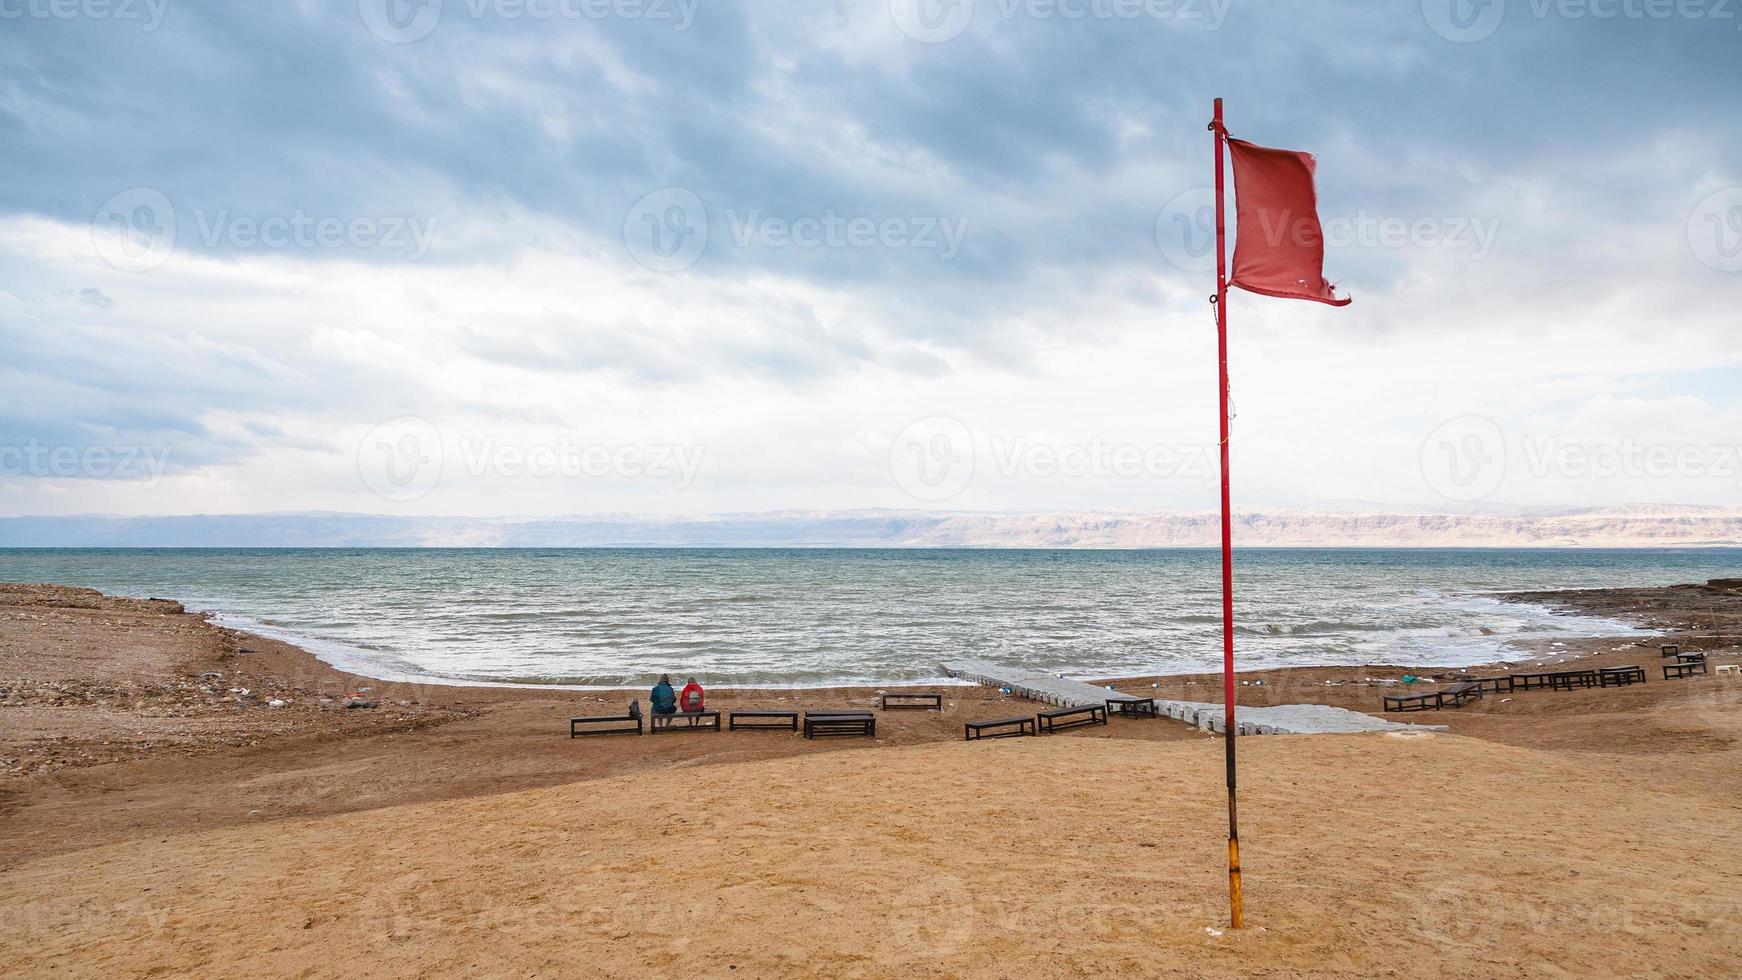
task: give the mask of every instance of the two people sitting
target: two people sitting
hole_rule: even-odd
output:
[[[661,675],[659,681],[653,688],[650,695],[653,713],[664,715],[676,714],[680,710],[685,713],[696,713],[704,710],[705,696],[702,688],[693,676],[688,678],[681,694],[675,692],[668,675]]]

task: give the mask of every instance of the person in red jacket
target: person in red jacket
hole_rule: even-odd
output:
[[[704,709],[704,691],[694,677],[688,678],[679,698],[679,704],[680,710],[687,713],[700,712]]]

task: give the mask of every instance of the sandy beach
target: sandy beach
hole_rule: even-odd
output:
[[[1238,2],[1231,0],[890,0],[804,4],[687,0],[353,0],[254,4],[171,0],[0,0],[0,540],[0,978],[768,978],[1482,978],[1742,980],[1742,116],[1741,0]]]
[[[1169,720],[1127,720],[1059,737],[962,744],[961,721],[1029,712],[1035,705],[982,687],[944,687],[945,711],[881,714],[876,742],[746,732],[570,741],[566,718],[616,709],[644,692],[572,692],[385,683],[333,670],[298,648],[212,625],[173,601],[119,599],[72,587],[0,585],[0,971],[8,975],[607,975],[686,972],[703,975],[1024,976],[1134,972],[1163,975],[1724,975],[1742,956],[1742,741],[1742,680],[1729,673],[1661,681],[1655,638],[1593,639],[1534,651],[1538,663],[1643,664],[1651,681],[1620,689],[1517,693],[1408,719],[1449,726],[1446,734],[1264,737],[1241,743],[1250,930],[1223,932],[1221,741]],[[1517,596],[1647,625],[1723,664],[1739,662],[1742,590],[1697,586]],[[1380,664],[1243,674],[1242,704],[1325,703],[1374,713],[1403,672],[1453,679],[1464,671]],[[869,705],[875,690],[715,691],[710,708]],[[1123,689],[1209,701],[1215,677],[1120,678]]]

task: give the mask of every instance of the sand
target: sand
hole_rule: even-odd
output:
[[[884,714],[876,742],[811,743],[789,735],[735,733],[572,741],[562,736],[568,714],[619,707],[628,696],[385,685],[333,671],[294,648],[215,628],[170,603],[141,604],[72,589],[0,589],[0,794],[0,975],[728,975],[734,976],[1339,975],[1734,975],[1742,956],[1742,683],[1733,674],[1660,682],[1654,646],[1625,637],[1542,651],[1542,662],[1641,662],[1654,681],[1624,690],[1525,693],[1413,719],[1449,724],[1451,734],[1246,738],[1241,745],[1249,930],[1224,932],[1222,744],[1170,721],[1125,721],[1069,736],[961,744],[960,720],[1033,710],[984,688],[945,688],[947,711]],[[1249,674],[1243,701],[1317,700],[1371,711],[1399,668],[1379,665]],[[1684,630],[1719,663],[1738,662],[1725,596],[1655,590],[1641,619]],[[716,693],[720,706],[869,703],[873,690]],[[1202,697],[1211,677],[1123,680],[1120,687]],[[376,708],[342,707],[363,686]],[[1581,594],[1570,603],[1633,602]]]
[[[573,715],[621,713],[635,692],[573,692],[386,683],[336,671],[296,647],[212,625],[172,603],[149,604],[61,586],[0,586],[0,870],[22,859],[114,840],[497,793],[655,769],[844,751],[866,743],[812,741],[757,732],[569,741],[566,720]],[[980,687],[943,687],[945,712],[889,712],[880,719],[876,746],[889,747],[959,739],[963,718],[1001,717],[1033,710],[1033,704]],[[708,702],[713,708],[872,707],[878,696],[872,688],[792,691],[713,691]],[[1130,729],[1098,729],[1086,737],[1187,741],[1206,737],[1175,723]],[[354,694],[377,707],[346,709]]]
[[[1249,930],[1222,934],[1221,804],[1216,746],[1063,738],[846,752],[618,777],[532,791],[102,847],[25,863],[0,880],[0,906],[10,909],[0,953],[15,974],[398,975],[630,976],[635,974],[940,976],[1243,975],[1731,975],[1742,958],[1742,787],[1733,753],[1675,762],[1588,754],[1576,760],[1452,735],[1258,738],[1247,742],[1245,809]]]

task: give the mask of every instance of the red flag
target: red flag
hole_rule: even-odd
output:
[[[1332,284],[1323,277],[1324,241],[1317,210],[1314,184],[1315,158],[1309,153],[1262,147],[1230,136],[1226,142],[1231,151],[1236,194],[1237,233],[1230,284],[1263,295],[1316,301],[1335,306],[1349,305],[1351,299],[1335,297]]]

